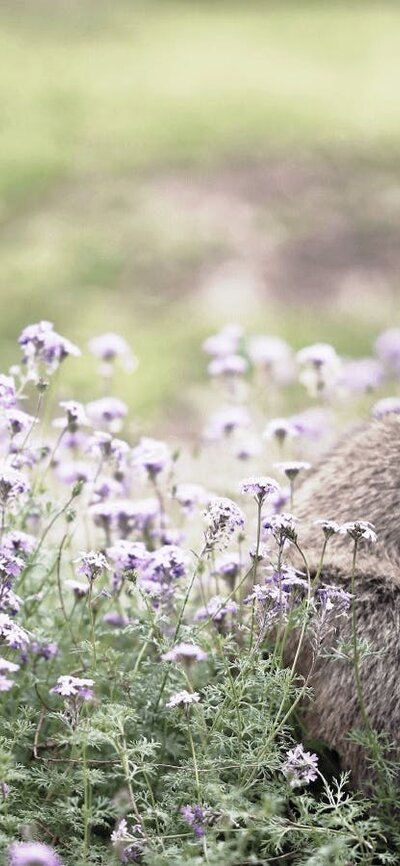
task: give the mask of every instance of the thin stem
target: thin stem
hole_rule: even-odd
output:
[[[187,711],[187,723],[188,735],[189,743],[193,760],[195,777],[196,783],[197,797],[200,801],[200,785],[198,767],[195,750],[193,738],[190,726],[189,715]]]
[[[351,580],[352,606],[352,631],[353,653],[354,672],[357,697],[360,711],[364,727],[369,731],[371,730],[370,724],[366,710],[362,686],[360,671],[360,660],[357,630],[356,600],[355,595],[355,583],[356,561],[359,541],[355,540],[354,545],[352,565]]]

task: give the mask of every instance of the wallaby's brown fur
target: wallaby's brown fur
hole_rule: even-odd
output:
[[[295,500],[294,513],[299,519],[299,543],[307,556],[313,573],[317,570],[323,540],[322,533],[313,522],[321,517],[341,522],[366,519],[374,524],[378,537],[376,545],[360,542],[355,583],[357,630],[360,639],[366,639],[374,654],[361,661],[362,686],[368,718],[372,727],[386,734],[396,750],[400,748],[400,416],[392,414],[370,422],[344,439],[330,455],[322,460],[299,489]],[[350,661],[320,658],[311,680],[315,698],[305,716],[306,726],[311,735],[321,739],[338,752],[343,768],[350,770],[352,785],[367,789],[370,774],[363,750],[347,739],[350,729],[362,727],[354,680],[354,670]],[[350,592],[353,541],[347,536],[333,536],[328,543],[321,581],[338,585]],[[339,638],[351,641],[351,616],[337,619]],[[299,664],[300,673],[307,677],[311,653],[305,648]]]

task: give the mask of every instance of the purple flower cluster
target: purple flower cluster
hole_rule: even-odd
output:
[[[52,323],[46,321],[42,321],[37,324],[27,326],[22,332],[18,341],[23,353],[22,362],[27,367],[29,376],[35,379],[39,378],[42,367],[47,374],[53,373],[67,356],[80,356],[80,350],[68,340],[54,331]]]
[[[287,752],[286,760],[282,766],[282,771],[286,776],[291,787],[294,788],[313,782],[317,778],[318,772],[318,758],[316,754],[305,751],[302,744],[299,744]]]
[[[207,509],[204,514],[206,525],[205,537],[207,548],[220,547],[226,546],[232,534],[238,530],[243,528],[245,523],[245,516],[237,504],[230,499],[225,497],[216,497],[210,501]]]
[[[8,866],[62,866],[61,860],[54,850],[41,842],[31,841],[29,842],[15,842],[8,848]]]

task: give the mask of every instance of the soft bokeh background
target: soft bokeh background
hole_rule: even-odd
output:
[[[184,417],[188,409],[186,382],[201,382],[205,365],[198,346],[203,336],[226,322],[239,321],[251,331],[280,334],[295,346],[326,339],[347,355],[366,354],[380,328],[399,322],[400,110],[398,97],[400,6],[397,2],[345,2],[180,0],[2,0],[0,11],[0,237],[1,357],[3,369],[15,359],[14,340],[24,324],[48,317],[62,333],[84,346],[89,336],[113,329],[127,337],[142,364],[133,378],[121,377],[119,391],[150,426]],[[93,363],[69,364],[70,385],[90,399]]]

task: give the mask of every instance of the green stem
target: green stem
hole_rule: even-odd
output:
[[[370,731],[371,727],[366,710],[362,686],[360,671],[360,660],[357,630],[356,597],[355,596],[355,582],[356,562],[358,546],[358,541],[355,540],[354,545],[352,565],[351,580],[352,606],[352,631],[353,653],[353,658],[355,681],[357,697],[363,724],[366,730]]]

